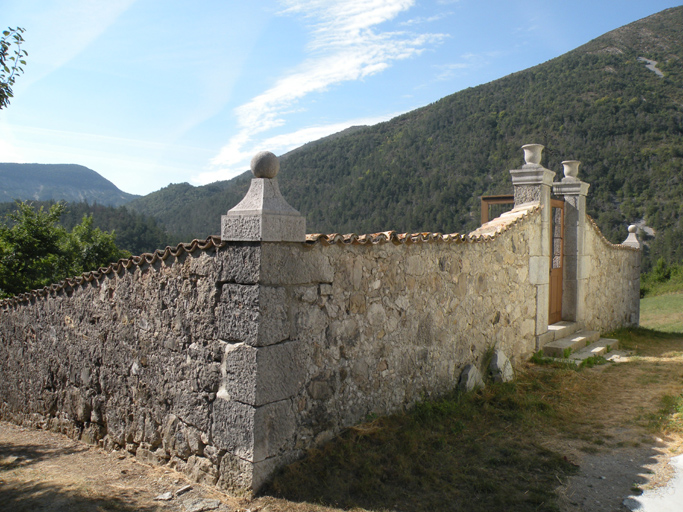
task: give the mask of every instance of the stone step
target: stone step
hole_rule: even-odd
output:
[[[570,354],[586,347],[600,338],[600,333],[597,331],[587,331],[581,330],[567,336],[548,343],[543,346],[543,352],[546,357],[563,358],[568,357]]]
[[[598,356],[602,356],[613,350],[619,349],[619,341],[615,339],[601,338],[597,341],[592,343],[586,347],[579,350],[569,355],[569,359],[572,359],[581,362],[591,357]]]
[[[567,321],[561,321],[554,324],[548,326],[548,331],[552,333],[552,341],[558,340],[562,338],[567,337],[574,333],[582,328],[581,324],[575,322]]]

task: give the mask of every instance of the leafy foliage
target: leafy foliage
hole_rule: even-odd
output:
[[[23,66],[27,64],[24,58],[29,54],[20,48],[24,41],[22,34],[26,31],[20,27],[4,29],[0,38],[0,109],[4,108],[8,106],[13,95],[12,87],[15,83],[16,77],[23,73]],[[11,48],[14,43],[14,49]]]
[[[57,223],[66,208],[63,203],[53,204],[47,211],[42,207],[37,209],[27,203],[17,202],[15,212],[9,214],[5,225],[0,225],[0,297],[10,296],[48,285],[99,267],[130,255],[125,251],[119,250],[116,246],[114,233],[104,232],[93,226],[93,218],[85,215],[80,223],[69,232]]]

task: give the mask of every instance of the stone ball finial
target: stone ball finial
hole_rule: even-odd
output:
[[[524,151],[524,156],[526,164],[539,165],[541,161],[542,151],[544,148],[544,146],[540,144],[526,144],[521,147]]]
[[[629,225],[628,230],[629,234],[638,232],[637,231],[637,226],[635,225]]]
[[[256,178],[266,178],[271,179],[276,177],[280,168],[279,159],[272,153],[268,151],[261,151],[252,158],[250,166],[253,174]]]
[[[568,160],[561,162],[564,168],[564,176],[567,178],[572,178],[577,179],[579,166],[581,162],[576,160]]]

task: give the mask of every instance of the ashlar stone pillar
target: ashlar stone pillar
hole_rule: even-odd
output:
[[[252,264],[258,268],[251,280],[235,279],[221,283],[220,301],[217,310],[217,335],[225,347],[221,369],[221,383],[212,411],[212,443],[225,453],[220,462],[219,486],[232,492],[250,494],[256,492],[275,470],[300,456],[294,445],[296,423],[292,400],[303,385],[304,370],[297,340],[292,340],[287,314],[284,308],[286,301],[284,288],[264,283],[263,270],[276,266],[282,269],[281,261],[272,262],[273,247],[284,242],[305,242],[305,218],[282,198],[276,177],[279,171],[279,160],[271,152],[260,152],[251,160],[251,167],[254,177],[245,198],[221,218],[221,238],[229,244],[252,246]]]
[[[564,169],[564,177],[560,182],[552,184],[554,194],[563,198],[565,203],[564,212],[564,264],[562,310],[562,319],[583,323],[585,319],[585,292],[587,280],[590,276],[590,258],[585,249],[586,205],[586,200],[589,184],[577,179],[580,162],[575,160],[562,161]]]
[[[519,169],[510,170],[514,189],[515,207],[530,203],[538,203],[541,208],[541,230],[530,243],[530,252],[529,275],[530,283],[536,286],[536,321],[535,332],[538,348],[544,334],[548,333],[550,266],[551,240],[550,232],[551,228],[551,190],[555,173],[540,164],[544,146],[539,144],[527,144],[521,147],[524,151],[525,164]]]

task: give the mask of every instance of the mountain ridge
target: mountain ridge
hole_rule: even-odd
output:
[[[38,201],[63,200],[71,202],[82,202],[97,203],[109,206],[120,206],[140,196],[123,192],[111,182],[93,170],[79,164],[0,163],[0,202],[7,202],[17,200],[33,200]]]

